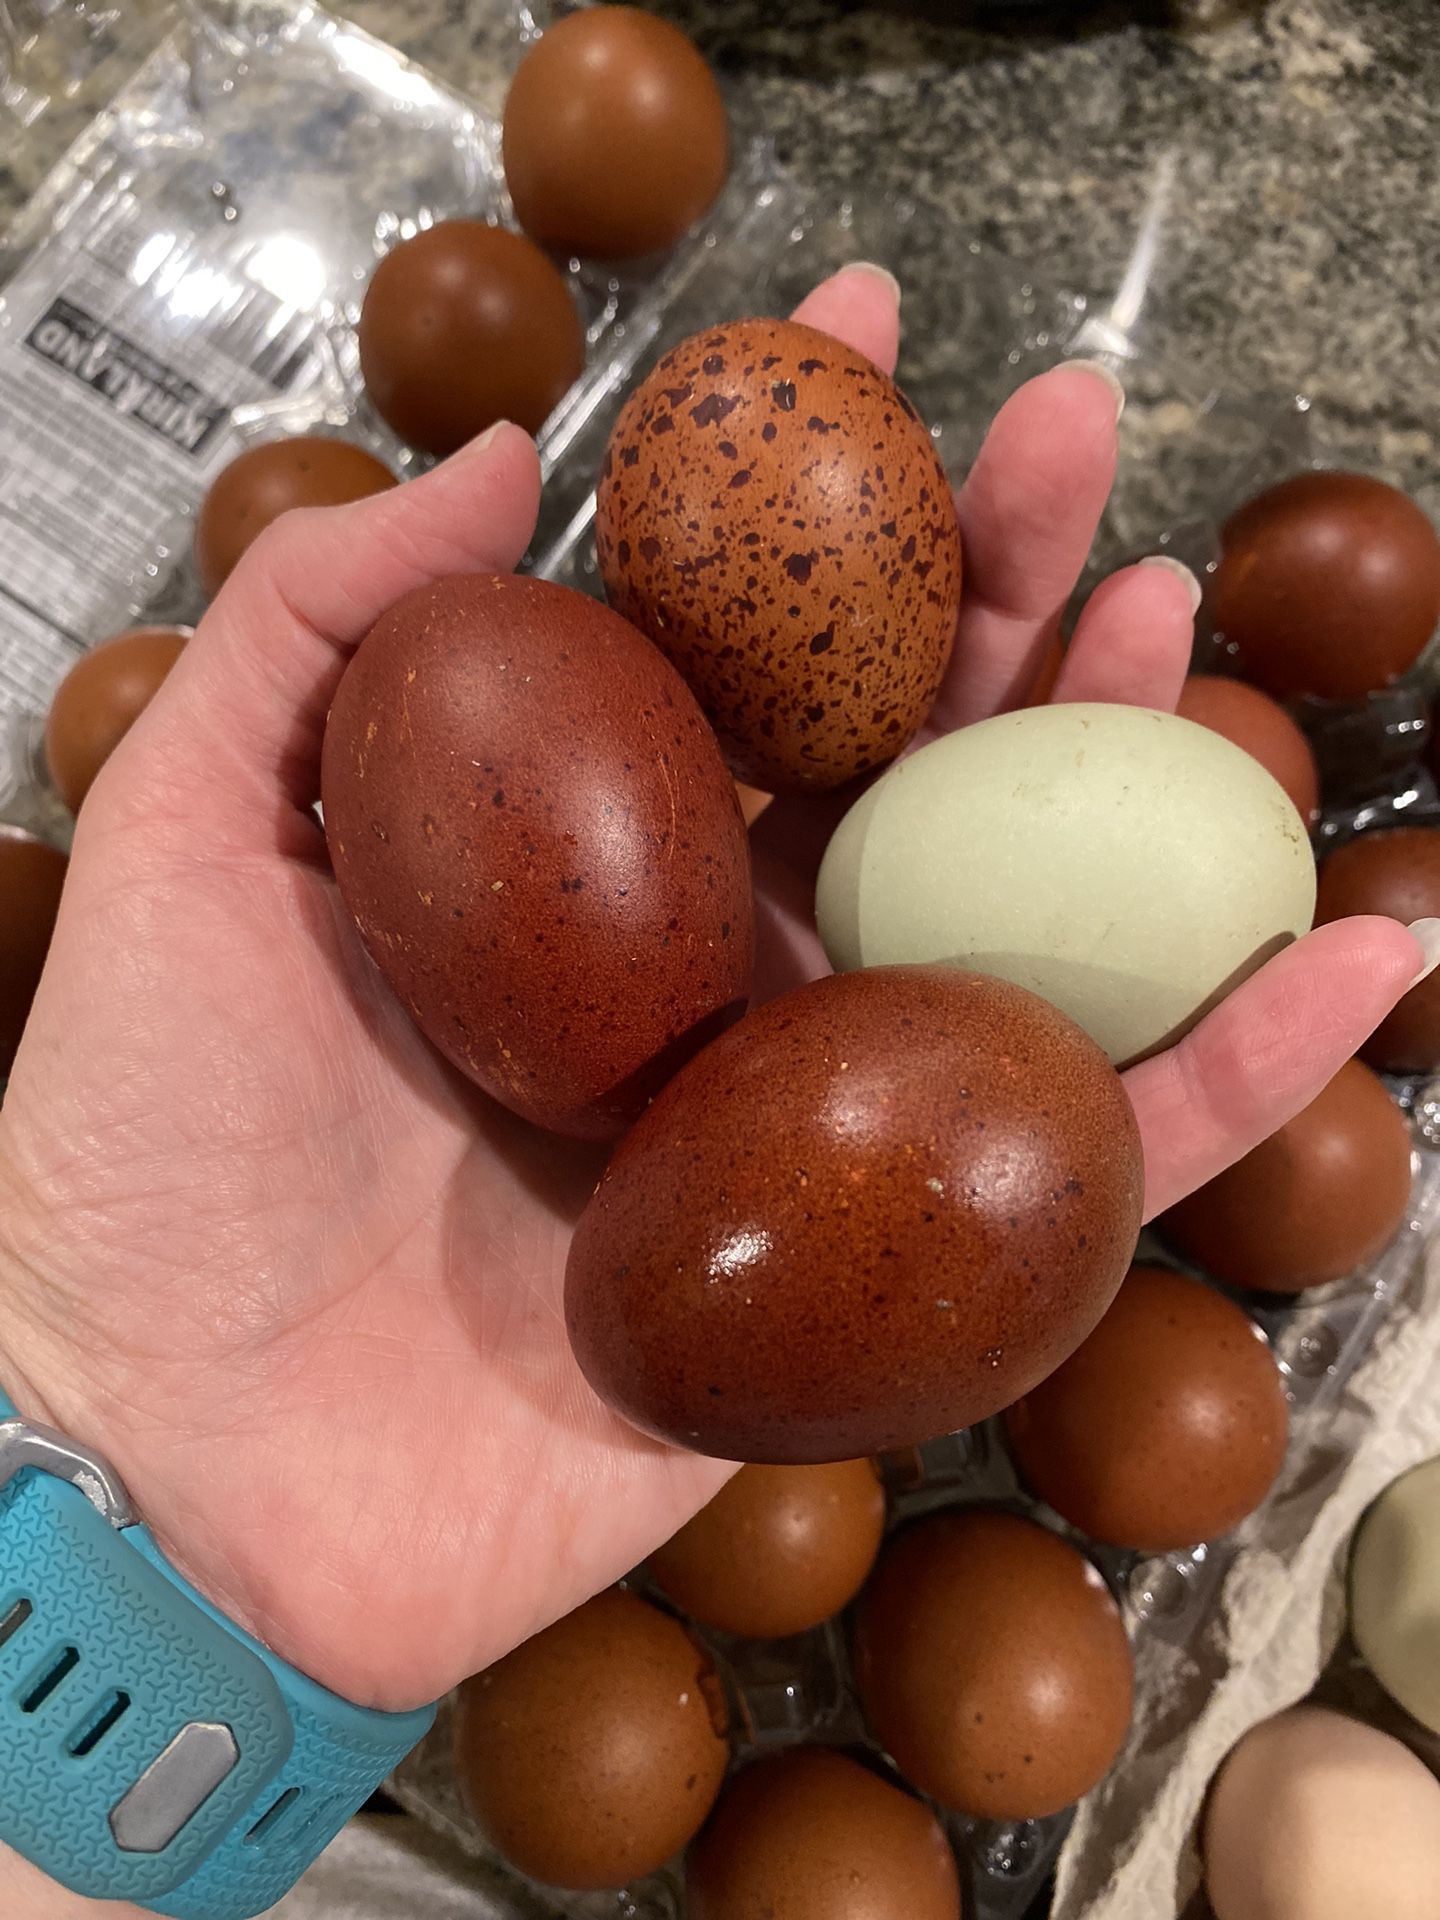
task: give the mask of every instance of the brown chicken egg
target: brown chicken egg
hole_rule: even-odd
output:
[[[1214,1540],[1232,1529],[1265,1498],[1283,1462],[1288,1434],[1288,1407],[1278,1366],[1258,1327],[1239,1307],[1203,1282],[1156,1267],[1135,1267],[1096,1329],[1067,1361],[1006,1413],[1006,1430],[1014,1456],[1031,1490],[1071,1524],[1103,1542],[1152,1553]]]
[[[1244,676],[1278,698],[1307,693],[1331,700],[1355,700],[1394,681],[1416,661],[1440,618],[1440,542],[1427,516],[1401,491],[1366,475],[1342,471],[1306,471],[1260,493],[1231,516],[1222,530],[1222,553],[1210,594],[1213,625],[1236,648]]]
[[[576,11],[554,22],[518,66],[505,103],[502,140],[506,181],[519,223],[542,245],[569,254],[623,260],[670,246],[710,209],[723,187],[730,157],[726,111],[713,75],[696,46],[677,26],[635,7],[608,5]]]
[[[1316,925],[1353,915],[1372,914],[1391,916],[1405,923],[1440,915],[1440,828],[1424,826],[1365,833],[1329,855],[1320,873],[1316,913]],[[1428,1072],[1440,1065],[1440,976],[1434,974],[1410,989],[1360,1049],[1361,1057],[1379,1070],[1395,1072]]]
[[[187,641],[189,629],[144,627],[120,634],[96,646],[71,668],[55,693],[46,723],[45,752],[50,778],[66,807],[76,813],[103,765],[156,693]]]
[[[583,370],[586,343],[580,318],[565,279],[542,251],[524,236],[474,219],[445,220],[399,243],[375,268],[362,308],[357,339],[366,390],[378,413],[402,439],[432,455],[448,455],[500,420],[509,420],[535,434]]]
[[[868,1458],[824,1464],[744,1467],[716,1497],[649,1560],[652,1577],[673,1604],[704,1625],[755,1638],[780,1638],[810,1629],[842,1610],[863,1584],[878,1552],[885,1524],[885,1499],[877,1473]]]
[[[566,1317],[578,1362],[597,1392],[640,1428],[713,1457],[783,1463],[845,1459],[922,1442],[995,1413],[1055,1368],[1094,1326],[1126,1272],[1140,1224],[1142,1172],[1137,1126],[1120,1080],[1096,1044],[1049,1004],[1006,981],[939,967],[886,967],[824,978],[761,1008],[703,1052],[670,1083],[616,1151],[573,1237],[566,1274]]]
[[[729,1783],[686,1863],[687,1920],[961,1920],[961,1896],[954,1854],[936,1818],[919,1801],[840,1752],[809,1746],[770,1756],[749,1766]]]
[[[858,1607],[854,1639],[857,1684],[868,1726],[909,1780],[940,1803],[978,1817],[1013,1821],[1058,1812],[1088,1792],[1108,1770],[1124,1741],[1132,1711],[1132,1658],[1120,1611],[1100,1573],[1079,1550],[1033,1522],[999,1510],[973,1509],[943,1513],[908,1526],[888,1545]]]
[[[0,824],[0,1080],[10,1071],[40,978],[54,929],[68,861],[63,853],[13,826]]]
[[[202,587],[213,598],[252,542],[279,517],[292,509],[346,504],[395,486],[395,476],[377,458],[358,446],[326,436],[304,435],[258,444],[243,451],[215,478],[202,503],[195,524],[195,556]]]
[[[1307,826],[1313,823],[1319,806],[1319,776],[1313,751],[1301,728],[1277,702],[1247,683],[1221,675],[1192,675],[1186,679],[1175,712],[1229,740],[1256,759],[1282,787]]]
[[[1359,1061],[1347,1062],[1316,1099],[1269,1138],[1162,1216],[1161,1230],[1179,1251],[1222,1281],[1258,1290],[1292,1293],[1344,1277],[1381,1254],[1407,1217],[1411,1180],[1411,1140],[1405,1119],[1376,1075]]]
[[[698,333],[668,353],[626,403],[609,440],[597,495],[595,538],[609,601],[668,653],[697,694],[738,777],[770,793],[834,787],[895,758],[930,711],[950,655],[959,605],[961,562],[958,525],[948,484],[929,434],[890,378],[833,338],[794,322],[756,318]]]
[[[535,1880],[570,1889],[619,1888],[657,1869],[688,1843],[711,1809],[729,1761],[724,1695],[709,1657],[679,1623],[625,1590],[602,1592],[465,1684],[457,1714],[455,1760],[461,1794],[470,1811],[504,1857]]]
[[[679,675],[633,628],[590,598],[533,578],[474,574],[415,590],[378,621],[347,666],[330,712],[321,767],[326,832],[340,890],[377,965],[427,1037],[459,1068],[521,1117],[581,1138],[619,1132],[683,1060],[743,1010],[749,987],[753,932],[747,839],[736,796],[709,729]]]

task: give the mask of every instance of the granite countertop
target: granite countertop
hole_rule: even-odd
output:
[[[1440,425],[1440,357],[1426,282],[1440,251],[1440,179],[1432,107],[1440,92],[1440,42],[1431,0],[1135,0],[1039,7],[972,7],[959,0],[664,0],[665,10],[697,35],[744,107],[798,174],[841,190],[860,179],[944,204],[963,230],[1043,268],[1052,282],[1101,289],[1119,276],[1162,168],[1174,177],[1150,312],[1160,345],[1244,387],[1304,387],[1321,402],[1333,451],[1410,484],[1434,481]],[[338,10],[423,61],[456,86],[494,93],[495,77],[466,0],[338,0]],[[0,166],[0,219],[11,211],[115,81],[104,67],[76,100],[50,107]],[[117,0],[122,22],[156,0]]]

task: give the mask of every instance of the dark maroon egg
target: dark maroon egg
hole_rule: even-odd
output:
[[[548,257],[527,237],[477,220],[453,218],[400,242],[375,268],[359,320],[358,347],[366,390],[378,413],[401,438],[432,455],[445,456],[500,420],[508,419],[535,434],[584,369],[584,328],[566,281]]]
[[[56,922],[68,862],[62,852],[17,828],[0,824],[0,1081],[9,1073],[38,986]]]
[[[835,339],[797,323],[755,318],[696,334],[665,356],[627,402],[610,437],[597,494],[596,540],[609,601],[668,653],[697,694],[738,777],[770,793],[832,788],[895,758],[929,713],[950,655],[959,604],[961,561],[958,522],[934,444],[913,409],[888,376]]]
[[[347,504],[395,486],[392,472],[365,449],[329,436],[301,435],[258,444],[243,451],[218,475],[207,493],[195,521],[195,551],[197,567],[205,593],[213,598],[258,535],[285,513],[300,508]]]
[[[446,580],[408,595],[375,625],[346,669],[331,710],[324,746],[322,786],[327,835],[340,889],[378,966],[425,1034],[457,1066],[517,1114],[563,1133],[598,1138],[620,1131],[683,1060],[744,1010],[753,944],[748,845],[739,806],[708,726],[678,674],[633,628],[590,598],[535,579],[478,574]]]
[[[465,1683],[457,1712],[455,1758],[462,1799],[499,1851],[522,1871],[548,1884],[577,1889],[617,1888],[656,1870],[688,1843],[709,1812],[725,1774],[729,1753],[724,1692],[711,1660],[681,1624],[627,1590],[609,1590],[596,1596]]]
[[[1345,1277],[1380,1255],[1406,1219],[1411,1189],[1411,1139],[1406,1121],[1377,1075],[1356,1059],[1345,1064],[1315,1099],[1261,1144],[1165,1213],[1161,1225],[1172,1242],[1186,1257],[1229,1285],[1291,1294]]]
[[[1391,683],[1414,663],[1440,620],[1440,542],[1427,516],[1400,490],[1363,474],[1341,471],[1302,472],[1259,494],[1230,517],[1222,531],[1222,554],[1210,593],[1213,624],[1236,649],[1244,676],[1279,699],[1306,693],[1334,700],[1354,700]]]
[[[1005,981],[938,967],[888,967],[827,977],[759,1009],[681,1072],[620,1146],[578,1226],[569,1255],[565,1308],[574,1350],[595,1390],[640,1428],[714,1457],[779,1462],[846,1459],[923,1441],[988,1416],[1054,1369],[1096,1323],[1124,1275],[1139,1229],[1143,1180],[1137,1128],[1122,1084],[1097,1045],[1048,1003]]]
[[[502,153],[507,184],[519,223],[541,244],[560,251],[609,259],[631,258],[669,246],[709,210],[724,184],[730,155],[726,110],[714,77],[697,47],[678,27],[637,7],[607,5],[582,9],[557,19],[519,63],[505,103]]]
[[[70,669],[55,693],[46,723],[45,754],[51,779],[64,804],[76,814],[103,766],[158,690],[186,644],[189,629],[146,627],[127,631],[97,645]]]
[[[962,1920],[961,1892],[954,1855],[938,1820],[921,1802],[843,1753],[809,1746],[779,1753],[752,1764],[727,1784],[711,1820],[691,1850],[685,1870],[688,1920]]]
[[[1389,916],[1406,923],[1440,916],[1440,827],[1411,827],[1362,834],[1328,856],[1320,873],[1315,920],[1317,925],[1353,915],[1372,914]],[[1440,1065],[1440,974],[1433,974],[1409,990],[1361,1048],[1361,1057],[1379,1070],[1395,1072],[1428,1072]]]
[[[859,1605],[854,1634],[857,1687],[870,1729],[910,1781],[941,1803],[975,1816],[1003,1820],[1043,1817],[1070,1805],[1097,1784],[1116,1758],[1131,1721],[1133,1662],[1121,1613],[1101,1574],[1078,1549],[1036,1524],[1007,1512],[978,1508],[935,1515],[906,1528],[889,1543]]]
[[[1069,1522],[1098,1540],[1151,1553],[1191,1546],[1226,1534],[1261,1503],[1283,1464],[1288,1434],[1288,1407],[1277,1362],[1255,1323],[1239,1307],[1204,1282],[1156,1267],[1133,1268],[1099,1325],[1068,1360],[1007,1412],[1005,1428],[1029,1487]]]

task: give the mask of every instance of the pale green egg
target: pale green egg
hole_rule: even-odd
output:
[[[1006,978],[1041,995],[1070,1015],[1122,1066],[1170,1044],[1262,963],[1310,927],[1315,903],[1315,866],[1306,828],[1277,782],[1250,755],[1210,730],[1169,714],[1119,705],[1059,704],[1000,716],[940,738],[889,770],[848,812],[829,844],[818,880],[817,917],[826,952],[836,970],[899,963],[944,963]]]

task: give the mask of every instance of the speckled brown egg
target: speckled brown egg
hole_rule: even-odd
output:
[[[878,1552],[885,1524],[885,1500],[878,1474],[868,1458],[822,1464],[743,1467],[703,1510],[650,1559],[650,1572],[657,1585],[676,1606],[704,1625],[755,1638],[780,1638],[810,1629],[844,1609],[862,1585]]]
[[[459,1068],[523,1118],[577,1137],[606,1137],[622,1129],[683,1060],[744,1009],[753,950],[748,843],[735,792],[704,718],[678,674],[634,629],[592,599],[540,580],[477,574],[443,581],[410,593],[373,627],[344,673],[327,725],[321,775],[326,830],[339,887],[379,968],[428,1038]]]
[[[841,1752],[810,1746],[774,1755],[745,1768],[726,1788],[708,1825],[691,1849],[686,1868],[687,1920],[961,1920],[961,1896],[954,1854],[936,1818],[919,1801]]]
[[[1288,1434],[1288,1406],[1278,1366],[1259,1328],[1237,1305],[1201,1281],[1156,1267],[1133,1268],[1099,1325],[1068,1360],[1006,1413],[1006,1431],[1018,1464],[1031,1490],[1073,1525],[1100,1541],[1152,1553],[1192,1546],[1225,1535],[1261,1503],[1283,1464]]]
[[[1411,1141],[1406,1121],[1377,1076],[1359,1061],[1347,1062],[1316,1099],[1269,1138],[1162,1216],[1161,1230],[1184,1255],[1225,1283],[1288,1294],[1344,1277],[1378,1256],[1395,1236],[1408,1212],[1411,1181]]]
[[[556,19],[520,62],[507,95],[503,123],[503,159],[507,184],[520,224],[542,245],[566,253],[627,260],[671,245],[711,208],[724,183],[730,155],[726,110],[713,75],[697,47],[678,27],[636,7],[607,5],[584,9]]]
[[[45,755],[50,778],[66,807],[77,813],[103,765],[156,693],[187,641],[189,629],[146,627],[125,632],[97,645],[71,668],[54,694],[45,729]]]
[[[610,437],[597,494],[596,538],[601,571],[610,603],[665,649],[695,690],[738,777],[770,793],[830,788],[894,759],[929,713],[955,638],[961,578],[960,538],[950,491],[930,436],[893,382],[865,359],[827,335],[793,322],[756,318],[698,333],[667,354],[627,402]]]
[[[1238,745],[1260,763],[1284,790],[1307,826],[1313,823],[1319,808],[1320,782],[1314,754],[1301,728],[1277,701],[1244,682],[1221,675],[1192,675],[1186,679],[1176,706],[1177,714],[1207,728]]]
[[[1363,834],[1331,853],[1320,872],[1316,914],[1317,925],[1352,915],[1369,914],[1387,915],[1406,923],[1440,915],[1440,827],[1409,827]],[[1361,1057],[1378,1070],[1396,1072],[1428,1072],[1440,1065],[1440,975],[1433,974],[1408,991],[1360,1049]]]
[[[854,1639],[857,1684],[868,1726],[909,1780],[943,1804],[978,1817],[1003,1820],[1035,1818],[1060,1811],[1089,1791],[1112,1765],[1128,1731],[1132,1701],[1132,1657],[1120,1611],[1101,1574],[1079,1550],[1030,1520],[997,1510],[973,1509],[936,1515],[902,1531],[887,1547],[858,1608]]]
[[[301,435],[255,445],[242,452],[215,478],[200,507],[195,524],[195,559],[204,592],[213,598],[258,535],[283,514],[294,509],[347,504],[395,486],[395,475],[365,449],[327,436]]]
[[[0,824],[0,1081],[10,1071],[40,978],[54,929],[67,865],[65,854],[15,827]]]
[[[1229,518],[1222,531],[1222,554],[1210,591],[1212,623],[1236,649],[1244,676],[1279,698],[1308,693],[1331,700],[1354,700],[1391,683],[1414,663],[1440,620],[1440,542],[1426,514],[1401,491],[1377,479],[1347,471],[1308,471],[1293,476],[1257,495]]]
[[[435,456],[447,455],[504,418],[535,434],[584,369],[585,340],[582,322],[566,281],[547,255],[525,236],[474,219],[445,220],[397,244],[376,267],[364,300],[357,333],[360,362],[367,393],[381,417],[403,440]]]
[[[469,1810],[504,1857],[535,1880],[570,1889],[619,1888],[657,1869],[687,1844],[710,1812],[729,1760],[724,1694],[709,1657],[682,1625],[631,1593],[616,1589],[600,1594],[465,1684],[457,1716],[455,1755],[460,1790]]]
[[[761,1008],[697,1057],[666,1089],[617,1150],[571,1241],[566,1288],[567,1323],[579,1363],[597,1392],[642,1429],[714,1457],[781,1463],[845,1459],[920,1442],[979,1420],[1018,1397],[1064,1359],[1097,1322],[1125,1273],[1140,1224],[1142,1173],[1137,1128],[1121,1082],[1096,1044],[1049,1004],[1006,981],[939,967],[888,967],[824,978]]]

